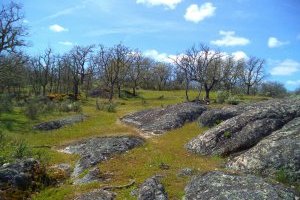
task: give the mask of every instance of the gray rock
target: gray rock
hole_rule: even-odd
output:
[[[280,170],[284,170],[286,174],[293,181],[300,181],[300,118],[296,118],[287,124],[281,129],[273,133],[259,142],[258,144],[249,150],[234,158],[227,164],[227,167],[236,170],[240,170],[253,173],[259,173],[263,175],[274,175]]]
[[[183,168],[185,169],[181,169],[179,173],[176,175],[179,177],[192,176],[194,175],[199,171],[194,169],[188,168]]]
[[[105,190],[97,189],[95,190],[94,190],[90,192],[88,192],[76,197],[76,198],[73,199],[75,200],[114,200],[116,196],[116,194]]]
[[[84,121],[87,117],[84,115],[76,115],[74,116],[73,116],[56,120],[52,121],[44,122],[40,124],[34,126],[33,129],[45,131],[53,130],[61,128],[65,126],[74,124],[80,122]]]
[[[111,157],[115,154],[119,154],[127,151],[143,144],[144,140],[140,137],[128,136],[118,136],[114,137],[103,137],[93,138],[74,143],[66,147],[62,152],[73,154],[80,154],[80,159],[77,163],[73,172],[73,176],[76,177],[86,169],[96,165],[102,161],[106,160]]]
[[[47,176],[45,171],[37,160],[33,159],[28,159],[24,160],[19,160],[14,163],[9,163],[4,165],[0,167],[0,195],[1,193],[0,200],[2,196],[4,200],[5,199],[12,199],[16,198],[25,199],[30,196],[30,191],[34,192],[34,191],[38,190],[41,186],[46,185],[44,178]],[[14,195],[16,194],[21,194],[18,196]]]
[[[291,190],[286,188],[279,184],[269,183],[262,178],[256,176],[250,175],[237,175],[221,172],[216,171],[214,172],[210,172],[203,175],[195,176],[191,181],[185,188],[185,199],[188,200],[238,200],[242,199],[253,200],[279,200],[283,199],[288,200],[293,200],[297,198],[295,192]]]
[[[134,126],[145,132],[149,133],[160,134],[172,129],[178,128],[182,126],[187,122],[196,120],[203,112],[207,110],[207,107],[199,103],[193,102],[185,102],[187,103],[182,103],[174,105],[167,106],[166,108],[159,108],[146,110],[138,112],[124,116],[121,120],[123,122]]]
[[[163,186],[160,182],[156,176],[149,178],[143,183],[139,189],[138,198],[138,200],[167,200],[168,198],[168,196]]]
[[[89,170],[89,171],[84,177],[80,178],[74,180],[73,184],[77,185],[90,183],[92,182],[103,181],[106,179],[100,176],[100,171],[98,167],[96,167]]]
[[[279,129],[285,124],[296,117],[300,115],[300,103],[299,99],[294,98],[292,99],[288,99],[267,101],[262,104],[258,104],[252,109],[225,121],[195,138],[190,141],[185,147],[190,151],[205,155],[226,155],[248,149],[258,143],[263,138],[275,131]]]

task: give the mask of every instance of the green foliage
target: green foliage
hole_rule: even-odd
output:
[[[116,110],[117,104],[112,102],[103,102],[101,103],[97,98],[96,103],[96,109],[101,111],[105,111],[113,113],[117,111]]]
[[[233,105],[237,105],[241,102],[240,101],[236,96],[229,96],[227,100],[226,99],[226,103]]]
[[[216,98],[216,103],[223,104],[225,101],[229,96],[227,92],[223,91],[217,91]]]
[[[76,101],[64,101],[60,103],[58,109],[61,112],[81,112],[82,110],[82,108],[80,102]]]
[[[13,100],[11,96],[9,95],[0,95],[0,114],[3,113],[8,113],[13,111],[13,103],[12,99]]]
[[[228,139],[229,138],[231,138],[231,133],[229,131],[225,131],[223,135],[224,135],[224,137]]]
[[[24,113],[26,117],[32,120],[34,120],[38,118],[40,109],[41,108],[37,101],[33,100],[29,101],[25,106],[24,109]]]
[[[285,168],[282,168],[278,170],[275,174],[275,178],[278,182],[285,183],[292,183],[296,181],[297,179],[297,177],[294,177],[294,176],[290,174],[289,170]]]
[[[18,141],[14,149],[13,156],[13,157],[17,159],[21,159],[26,157],[30,157],[32,154],[30,149],[27,144],[23,141],[20,141],[19,143]]]

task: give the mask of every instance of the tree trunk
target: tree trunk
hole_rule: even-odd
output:
[[[110,88],[109,101],[111,102],[113,98],[114,92],[114,85],[111,85]]]
[[[43,89],[42,94],[44,97],[46,94],[46,85],[43,85],[42,88]]]
[[[185,93],[186,97],[186,101],[189,102],[189,96],[188,95],[189,85],[187,80],[186,83]]]
[[[136,87],[135,86],[131,89],[133,89],[133,96],[136,96]]]
[[[78,100],[79,88],[79,84],[76,82],[74,85],[74,100],[77,101]]]
[[[247,86],[247,95],[250,95],[250,87],[252,86],[248,85]]]

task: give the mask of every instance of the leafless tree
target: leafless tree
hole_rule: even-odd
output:
[[[264,68],[265,61],[266,60],[255,57],[251,56],[248,60],[244,62],[244,67],[242,75],[242,80],[247,89],[246,92],[247,96],[248,95],[250,94],[250,90],[254,85],[258,85],[263,79],[265,76],[263,66]]]
[[[79,90],[80,85],[84,84],[85,77],[87,74],[86,70],[89,64],[90,59],[90,55],[93,51],[94,45],[90,45],[88,46],[75,46],[70,52],[68,58],[72,61],[70,62],[71,66],[71,71],[73,79],[73,86],[74,100],[78,100]]]
[[[164,90],[168,80],[170,79],[171,73],[171,66],[169,64],[160,62],[157,62],[154,66],[153,71],[153,75],[152,75],[154,79],[156,86],[157,84],[157,88],[159,91]]]
[[[0,55],[5,52],[11,53],[12,52],[16,52],[17,48],[19,47],[26,46],[26,43],[23,37],[28,35],[27,29],[23,22],[24,18],[23,14],[21,12],[21,5],[16,3],[12,1],[6,5],[4,4],[3,3],[0,12]]]

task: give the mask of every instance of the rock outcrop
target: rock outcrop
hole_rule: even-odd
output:
[[[82,194],[81,195],[74,198],[74,200],[114,200],[116,196],[116,194],[105,190],[99,189],[95,189],[97,190],[93,190],[93,191]]]
[[[96,165],[102,161],[106,160],[111,157],[115,154],[119,154],[139,146],[143,144],[144,140],[140,137],[128,136],[119,136],[115,137],[103,137],[93,138],[74,143],[68,146],[60,151],[63,152],[73,154],[80,154],[80,159],[77,163],[73,172],[73,177],[76,177],[86,169]]]
[[[259,142],[258,144],[249,150],[234,158],[227,164],[227,167],[236,170],[244,171],[252,173],[259,173],[263,175],[274,175],[281,170],[283,170],[288,179],[293,179],[290,181],[300,181],[300,117],[291,121],[287,124],[281,129],[273,133]]]
[[[185,122],[193,121],[197,119],[203,112],[207,110],[207,107],[199,103],[193,102],[182,103],[168,106],[165,108],[159,108],[146,110],[127,115],[122,118],[121,121],[128,124],[132,125],[145,132],[148,133],[160,134],[172,129],[178,128],[184,125]]]
[[[250,109],[240,114],[225,121],[195,138],[190,141],[186,146],[188,150],[199,154],[208,155],[220,155],[224,156],[233,153],[248,149],[257,144],[260,140],[274,132],[293,119],[300,116],[300,100],[296,98],[291,99],[273,100],[264,102],[260,104],[256,104]]]
[[[40,187],[47,183],[46,174],[45,170],[37,160],[33,159],[28,159],[24,160],[20,160],[14,163],[6,164],[0,167],[0,199],[25,199],[30,197],[31,192],[39,190]]]
[[[138,193],[138,200],[167,200],[168,198],[168,196],[166,192],[165,191],[164,187],[160,182],[156,176],[149,178],[140,186]]]
[[[279,184],[272,184],[267,182],[262,178],[252,175],[238,175],[215,171],[194,177],[189,184],[185,187],[185,200],[211,200],[215,199],[230,200],[236,200],[242,199],[253,200],[267,199],[278,200],[284,199],[287,200],[293,200],[297,199],[295,192]]]
[[[53,130],[61,128],[65,126],[74,124],[80,122],[84,121],[87,117],[84,115],[77,115],[73,116],[56,120],[45,122],[42,123],[34,126],[33,129],[45,131]]]

